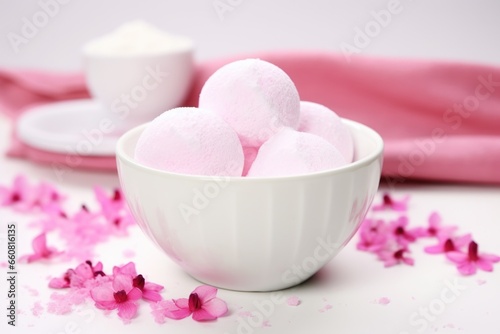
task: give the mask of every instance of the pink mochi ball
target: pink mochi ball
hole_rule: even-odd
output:
[[[296,87],[288,75],[278,67],[268,62],[257,59],[247,59],[230,63],[217,70],[206,82],[201,90],[199,102],[200,108],[211,110],[222,117],[237,133],[244,147],[258,147],[274,134],[284,127],[298,128],[300,113],[300,100]]]
[[[166,171],[184,174],[218,176],[241,176],[244,163],[243,150],[237,135],[231,127],[218,116],[209,111],[196,108],[176,108],[165,112],[148,124],[140,136],[135,149],[135,159],[146,166]]]
[[[320,104],[311,102],[301,101],[300,104],[300,121],[298,131],[309,133],[322,137],[338,149],[348,163],[352,162],[354,153],[353,142],[351,134],[346,126],[342,122],[340,117],[330,109]]]
[[[341,153],[332,145],[324,139],[318,136],[309,133],[299,132],[289,128],[284,128],[277,133],[261,146],[255,159],[247,175],[249,177],[268,177],[298,175],[307,174],[340,167],[347,163]]]

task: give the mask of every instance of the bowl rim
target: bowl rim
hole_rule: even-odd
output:
[[[307,174],[281,176],[273,177],[256,177],[234,176],[215,176],[199,175],[175,173],[149,167],[135,161],[130,155],[125,152],[125,143],[133,136],[142,131],[150,123],[144,123],[129,130],[118,139],[116,146],[117,165],[119,161],[141,171],[148,173],[189,180],[212,181],[219,179],[225,179],[234,182],[250,182],[250,183],[300,180],[318,178],[354,171],[371,164],[378,159],[382,159],[382,155],[384,147],[384,143],[382,137],[373,129],[361,123],[349,119],[341,118],[343,123],[345,123],[350,129],[354,128],[366,133],[372,138],[375,143],[375,149],[364,157],[341,167]]]

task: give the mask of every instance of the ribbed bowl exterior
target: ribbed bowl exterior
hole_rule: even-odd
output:
[[[268,178],[234,178],[193,176],[176,174],[150,169],[133,162],[135,144],[144,126],[133,129],[123,136],[118,143],[117,161],[120,180],[125,196],[133,214],[143,231],[191,276],[205,283],[227,289],[247,291],[268,291],[286,288],[297,284],[307,279],[332,259],[353,236],[364,217],[377,191],[381,172],[383,142],[373,130],[355,122],[344,120],[351,130],[355,143],[356,161],[348,166],[335,170],[294,177]]]

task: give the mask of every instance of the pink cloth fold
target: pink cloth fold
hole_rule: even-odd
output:
[[[86,87],[83,73],[60,73],[48,72],[40,70],[17,70],[15,69],[0,69],[0,112],[6,113],[10,117],[14,119],[21,114],[25,107],[36,104],[47,103],[71,99],[88,98],[89,94]]]
[[[297,86],[301,99],[322,103],[335,111],[341,116],[366,124],[380,133],[385,142],[383,178],[391,184],[397,184],[409,179],[500,184],[500,67],[449,62],[363,57],[353,57],[348,64],[342,55],[325,52],[277,53],[253,54],[205,62],[198,64],[196,75],[186,106],[196,106],[202,85],[217,68],[233,60],[254,57],[272,62],[288,73]],[[28,105],[88,96],[82,73],[58,74],[35,71],[0,70],[0,110],[15,119]],[[68,157],[31,148],[14,138],[9,154],[47,163],[63,163]],[[95,169],[115,170],[115,157],[84,157],[79,167]]]

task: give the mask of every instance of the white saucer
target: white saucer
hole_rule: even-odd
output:
[[[19,119],[17,125],[17,136],[23,142],[37,149],[59,153],[86,156],[114,156],[116,143],[120,135],[109,130],[112,126],[111,121],[99,103],[93,100],[86,99],[60,102],[38,106],[26,111]]]

